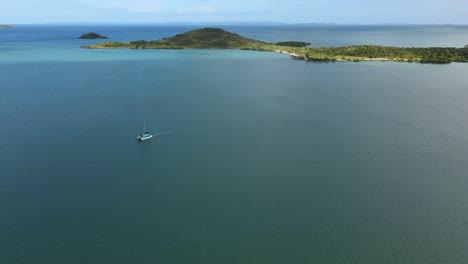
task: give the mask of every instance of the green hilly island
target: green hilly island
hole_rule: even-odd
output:
[[[91,32],[84,34],[77,38],[84,39],[107,39],[107,37],[105,36],[103,36],[94,32]]]
[[[279,52],[289,54],[295,59],[320,62],[339,61],[401,61],[410,62],[435,63],[468,62],[468,47],[461,48],[443,47],[434,47],[422,48],[408,47],[410,48],[384,46],[368,45],[341,47],[307,47],[311,43],[296,41],[289,41],[274,43],[269,43],[244,37],[238,34],[226,31],[219,28],[203,28],[176,35],[172,37],[149,41],[141,40],[129,42],[105,42],[82,47],[89,49],[117,49],[121,48],[136,49],[183,49],[187,48],[202,49],[234,49]]]

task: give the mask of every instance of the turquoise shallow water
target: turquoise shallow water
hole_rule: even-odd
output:
[[[0,263],[462,263],[468,261],[468,177],[468,104],[468,64],[432,65],[382,62],[317,64],[295,61],[281,54],[241,51],[203,50],[167,51],[95,51],[80,50],[59,36],[44,48],[45,39],[32,37],[18,42],[19,56],[0,57],[0,259]],[[135,141],[143,115],[151,132],[171,132],[143,144]],[[47,61],[41,60],[42,52],[56,57]],[[0,56],[14,52],[8,45]]]

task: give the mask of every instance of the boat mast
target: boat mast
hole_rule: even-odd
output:
[[[145,123],[145,119],[143,119],[143,134],[146,133]]]

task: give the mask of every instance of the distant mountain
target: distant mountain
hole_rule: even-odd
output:
[[[158,26],[200,26],[200,27],[204,26],[208,26],[212,27],[217,26],[265,26],[284,25],[287,25],[287,23],[275,22],[270,22],[266,21],[262,22],[245,21],[239,22],[225,21],[203,22],[183,22],[179,21],[171,22],[115,22],[110,21],[106,22],[68,22],[46,23],[43,24],[50,25],[114,25],[118,26],[123,25],[144,25],[153,26],[151,25]]]
[[[211,25],[211,26],[215,25],[234,26],[275,26],[286,25],[285,23],[275,22],[267,22],[269,21],[261,22],[251,22],[247,21],[243,22],[224,22],[220,21],[222,22],[212,22],[198,23],[199,25],[203,25],[207,26]]]

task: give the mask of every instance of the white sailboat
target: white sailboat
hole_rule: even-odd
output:
[[[143,125],[141,133],[142,134],[137,137],[137,140],[143,141],[148,140],[154,137],[153,136],[153,135],[146,131],[145,122],[144,118],[143,120]]]

